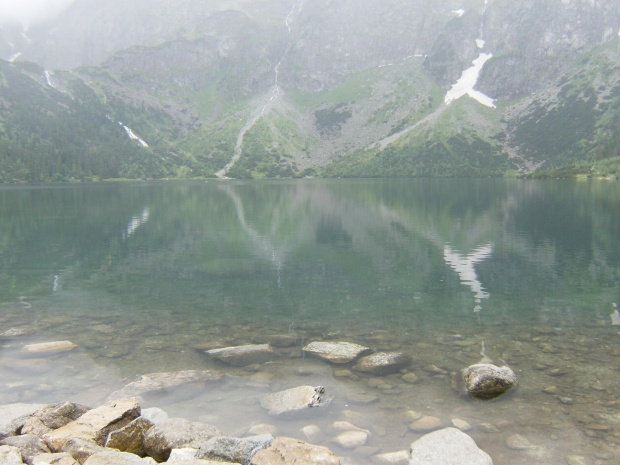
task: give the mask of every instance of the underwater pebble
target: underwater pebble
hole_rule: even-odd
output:
[[[443,422],[440,418],[432,416],[423,416],[418,420],[414,422],[409,425],[409,429],[414,432],[423,433],[433,431],[442,427],[443,426]]]
[[[471,431],[472,427],[468,422],[460,419],[452,419],[452,425],[464,432]]]
[[[514,434],[505,439],[505,446],[512,450],[527,450],[536,447],[532,445],[528,439],[521,435],[517,434]]]

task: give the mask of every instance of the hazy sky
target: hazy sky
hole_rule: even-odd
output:
[[[76,0],[0,0],[0,20],[17,20],[27,27],[31,24],[41,20],[58,12],[63,8]]]

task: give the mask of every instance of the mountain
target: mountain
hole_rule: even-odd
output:
[[[617,174],[620,163],[620,4],[596,0],[288,0],[178,0],[173,3],[163,0],[108,1],[77,0],[59,16],[24,31],[7,23],[0,30],[0,141],[0,179],[48,180],[73,178],[222,176],[244,178],[304,176],[459,176]],[[48,160],[71,152],[77,169]],[[41,131],[52,125],[56,135]]]

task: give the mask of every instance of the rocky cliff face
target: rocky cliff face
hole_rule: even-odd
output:
[[[615,132],[609,122],[616,115],[620,4],[595,0],[322,0],[220,0],[212,2],[185,0],[172,4],[163,0],[110,1],[78,0],[56,20],[29,31],[30,42],[8,45],[9,39],[20,34],[5,26],[1,51],[5,59],[21,47],[19,60],[32,60],[48,68],[71,68],[76,76],[94,92],[113,115],[130,115],[135,125],[160,140],[160,149],[196,161],[193,174],[213,174],[235,155],[248,166],[243,175],[260,176],[275,172],[268,166],[287,166],[287,172],[299,172],[338,161],[346,166],[365,166],[369,169],[357,174],[381,174],[390,156],[406,163],[441,146],[443,155],[428,156],[427,164],[445,157],[458,165],[455,157],[465,150],[469,167],[491,154],[504,160],[493,173],[500,174],[512,165],[526,171],[549,162],[541,150],[534,150],[535,141],[551,137],[562,109],[579,112],[579,121],[592,120],[590,132],[580,134],[582,160],[592,156],[602,137],[613,140]],[[478,71],[468,71],[472,89],[446,106],[444,95],[484,53],[485,63]],[[496,108],[492,109],[476,100],[474,90],[494,99]],[[535,116],[548,118],[547,128],[535,128],[531,123]],[[65,86],[61,72],[56,77],[59,88]],[[560,151],[551,158],[561,160],[568,154]],[[168,134],[171,138],[165,142],[157,134]],[[580,157],[571,149],[571,161]],[[443,172],[433,164],[434,174]]]

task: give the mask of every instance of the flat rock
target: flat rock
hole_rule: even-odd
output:
[[[152,422],[142,417],[138,417],[130,423],[121,428],[121,429],[110,432],[104,447],[116,449],[120,451],[133,453],[139,455],[143,455],[144,449],[144,439],[146,432],[154,426]]]
[[[357,447],[365,445],[368,439],[369,435],[366,431],[345,431],[334,438],[333,442],[339,446],[346,449],[353,449]]]
[[[168,458],[172,449],[181,448],[198,448],[214,436],[224,436],[223,432],[214,426],[200,422],[191,422],[188,420],[180,418],[170,418],[151,428],[146,434],[144,440],[144,448],[147,454],[160,462],[166,461]]]
[[[328,404],[324,394],[326,390],[321,386],[300,386],[298,387],[289,389],[264,396],[260,402],[262,407],[268,410],[269,415],[277,415],[297,413],[301,411],[305,411],[312,408]]]
[[[36,404],[14,403],[14,404],[0,405],[0,440],[17,434],[29,417],[37,411],[46,406],[46,404]]]
[[[340,364],[349,363],[355,360],[360,356],[370,351],[370,348],[358,344],[347,342],[322,342],[316,341],[307,345],[302,349],[304,352],[331,363]]]
[[[527,450],[535,448],[535,446],[531,444],[529,440],[523,436],[518,434],[514,434],[506,438],[505,443],[506,447],[513,450]]]
[[[33,434],[40,437],[52,430],[57,429],[77,419],[90,410],[90,407],[70,402],[63,402],[61,403],[53,404],[45,407],[39,410],[25,422],[21,430],[21,434]]]
[[[276,355],[272,348],[269,344],[258,344],[254,345],[248,345],[220,348],[206,351],[207,355],[225,363],[236,366],[245,366],[256,363],[262,363],[273,360]]]
[[[23,463],[21,455],[19,448],[13,446],[5,445],[0,445],[0,464],[5,465],[22,465]]]
[[[20,450],[21,456],[21,460],[28,464],[32,464],[32,460],[35,456],[46,453],[50,453],[49,448],[43,443],[39,437],[31,434],[21,434],[23,435],[8,437],[1,441],[0,440],[0,445],[6,445],[16,447]],[[3,463],[1,459],[0,463]]]
[[[103,445],[107,438],[109,432],[119,429],[140,416],[140,407],[136,400],[132,399],[123,399],[109,402],[85,413],[76,420],[48,433],[42,438],[52,451],[60,451],[68,439],[73,438],[93,441],[99,445]]]
[[[129,453],[117,451],[111,449],[107,449],[91,456],[85,461],[83,465],[156,465],[156,461],[149,457],[142,458],[137,455]]]
[[[198,383],[209,383],[219,381],[223,377],[223,373],[216,371],[185,370],[183,371],[154,373],[142,375],[137,381],[130,383],[120,390],[113,393],[108,397],[111,399],[131,397],[173,389],[184,385]]]
[[[443,422],[440,418],[432,416],[423,416],[409,425],[409,429],[414,432],[419,433],[423,433],[433,431],[443,427]]]
[[[32,461],[32,465],[80,465],[70,454],[64,452],[58,453],[42,454],[34,457]]]
[[[400,451],[378,454],[371,457],[371,462],[376,465],[408,465],[409,461],[409,452],[406,450],[402,450]]]
[[[413,443],[411,447],[409,465],[492,465],[492,460],[490,456],[479,448],[471,437],[455,428],[446,428],[425,435]]]
[[[259,451],[269,446],[274,439],[272,435],[268,434],[254,436],[243,438],[227,437],[223,436],[210,438],[205,444],[204,443],[196,454],[196,458],[214,460],[224,460],[232,462],[237,462],[246,465],[250,462],[251,458]]]
[[[486,400],[495,398],[503,394],[515,386],[517,382],[516,376],[512,370],[506,366],[499,367],[492,364],[476,364],[462,370],[462,377],[465,391],[469,396],[477,399]]]
[[[250,461],[250,465],[315,465],[319,464],[324,465],[340,465],[340,460],[327,447],[313,445],[297,439],[282,437],[278,437],[265,449],[258,451]]]
[[[372,354],[361,358],[353,368],[354,370],[374,375],[383,375],[396,372],[410,365],[412,361],[411,357],[409,355],[402,352],[382,352],[380,353]]]
[[[66,352],[74,349],[78,346],[70,341],[51,341],[53,342],[48,342],[25,345],[21,350],[22,354],[29,355],[51,355]]]

